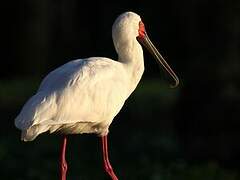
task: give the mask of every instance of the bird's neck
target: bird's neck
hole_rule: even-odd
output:
[[[141,46],[138,42],[137,40],[133,40],[128,43],[126,43],[123,45],[118,47],[122,47],[117,50],[118,56],[118,61],[122,63],[124,66],[126,70],[129,75],[129,78],[131,82],[131,88],[133,91],[136,87],[141,78],[144,71],[144,62],[143,51]]]

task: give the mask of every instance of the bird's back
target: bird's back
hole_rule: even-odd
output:
[[[61,131],[65,133],[92,133],[103,134],[107,133],[108,128],[114,117],[120,110],[129,94],[128,81],[129,79],[122,64],[107,58],[89,58],[72,61],[58,68],[47,75],[42,82],[36,94],[29,99],[18,116],[15,120],[15,126],[22,130],[22,140],[32,140],[41,133],[49,130],[50,132]]]

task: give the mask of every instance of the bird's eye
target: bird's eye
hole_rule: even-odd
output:
[[[138,37],[140,38],[144,38],[146,33],[144,24],[141,20],[139,23],[138,35],[139,33]]]

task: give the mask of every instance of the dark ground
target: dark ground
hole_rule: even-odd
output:
[[[55,1],[41,0],[26,0],[22,1],[3,1],[1,15],[1,43],[4,47],[1,53],[0,90],[1,123],[0,130],[0,179],[33,180],[58,179],[58,160],[60,141],[60,136],[44,134],[40,136],[33,142],[26,143],[20,142],[20,133],[14,126],[14,119],[27,99],[33,95],[42,79],[48,72],[72,59],[93,56],[105,56],[117,59],[111,37],[111,26],[116,17],[121,13],[129,10],[138,13],[142,18],[151,39],[179,76],[181,83],[177,89],[169,89],[153,58],[145,50],[145,73],[143,79],[137,89],[127,102],[124,107],[111,126],[109,136],[111,160],[119,179],[168,180],[235,180],[240,179],[239,167],[240,155],[240,125],[239,121],[240,99],[240,1],[208,0],[188,0],[183,2],[175,0],[161,1],[139,1],[106,3],[105,1],[88,1],[84,2],[75,0],[66,1],[62,0]],[[107,178],[103,172],[100,145],[95,135],[77,135],[69,137],[69,145],[67,151],[67,158],[70,166],[68,177],[72,180],[77,179],[86,180]]]

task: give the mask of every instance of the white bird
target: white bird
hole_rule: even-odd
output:
[[[21,139],[24,141],[32,141],[40,134],[47,131],[51,133],[56,132],[60,132],[64,134],[71,134],[94,133],[98,135],[102,138],[102,143],[104,163],[104,167],[106,171],[113,180],[118,179],[113,170],[108,159],[107,144],[107,137],[109,130],[109,126],[124,104],[125,101],[134,90],[139,82],[144,71],[144,62],[143,51],[140,42],[146,47],[175,81],[175,87],[179,82],[178,78],[151,42],[146,33],[144,25],[139,15],[132,12],[125,12],[119,16],[113,24],[112,33],[113,42],[118,55],[118,61],[103,57],[94,57],[70,61],[51,72],[44,78],[36,94],[29,99],[22,109],[20,113],[15,120],[15,126],[22,130]],[[67,140],[66,136],[64,136],[61,154],[61,179],[66,180],[67,164],[65,158],[65,152]]]

